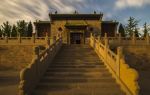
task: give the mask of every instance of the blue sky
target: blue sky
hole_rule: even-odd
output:
[[[103,19],[106,20],[116,20],[124,24],[125,24],[127,20],[131,15],[139,20],[140,20],[140,25],[141,25],[145,22],[149,23],[150,25],[150,0],[1,0],[0,11],[0,24],[5,21],[7,20],[11,22],[12,23],[16,22],[17,20],[24,19],[28,21],[32,20],[33,21],[37,20],[35,19],[42,20],[49,20],[48,15],[49,12],[55,12],[56,9],[59,13],[72,13],[76,10],[80,13],[93,13],[94,9],[95,11],[96,9],[97,13],[103,12],[104,16]]]

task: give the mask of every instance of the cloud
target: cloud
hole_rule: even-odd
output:
[[[123,9],[129,7],[144,7],[142,6],[150,4],[150,0],[117,0],[115,3],[115,8],[118,9]]]
[[[12,23],[14,23],[18,20],[22,20],[23,19],[27,21],[35,21],[36,19],[39,20],[49,20],[48,12],[55,12],[57,9],[58,13],[72,13],[76,10],[80,13],[93,13],[94,10],[98,12],[97,13],[103,12],[104,14],[103,18],[105,19],[103,20],[117,20],[121,21],[125,18],[129,17],[130,16],[135,16],[135,17],[139,16],[145,20],[150,22],[148,17],[150,16],[150,13],[148,12],[150,7],[148,6],[147,6],[143,8],[132,8],[128,9],[127,7],[141,7],[145,5],[150,4],[150,0],[0,0],[0,24],[1,26],[2,22],[8,21]],[[125,7],[125,10],[120,11],[115,9],[124,9]]]
[[[65,13],[70,13],[74,11],[76,9],[74,5],[80,5],[86,1],[84,0],[85,1],[81,0],[1,0],[0,3],[1,1],[0,12],[0,24],[2,24],[2,22],[8,21],[13,23],[17,21],[18,20],[24,19],[24,20],[28,21],[32,20],[33,21],[37,19],[44,20],[49,20],[48,14],[51,10],[53,12],[57,10],[58,12]]]

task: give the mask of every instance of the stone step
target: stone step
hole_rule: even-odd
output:
[[[125,95],[121,90],[119,86],[120,85],[117,85],[116,81],[112,76],[110,72],[109,72],[104,64],[96,54],[92,48],[87,45],[63,45],[62,49],[59,52],[56,56],[52,63],[49,66],[44,75],[41,79],[39,83],[36,88],[36,89],[32,95]]]
[[[79,78],[77,77],[81,78],[82,76],[82,78],[87,77],[87,78],[91,77],[89,78],[94,77],[98,77],[96,78],[101,77],[112,77],[112,75],[108,72],[89,72],[85,73],[77,72],[46,72],[45,75],[45,77],[51,76],[52,77],[59,77],[57,78],[62,77],[68,77]]]
[[[106,83],[104,82],[115,82],[115,79],[111,78],[104,77],[100,78],[67,78],[69,77],[63,78],[65,77],[61,78],[49,77],[43,77],[41,81],[39,82],[50,83],[83,83],[88,82],[91,83],[89,82],[95,83],[102,82]]]
[[[84,88],[85,90],[85,88],[89,89],[89,88],[93,89],[102,88],[113,88],[111,87],[115,88],[114,87],[118,88],[120,86],[118,85],[117,84],[112,82],[110,83],[106,83],[100,82],[102,83],[98,82],[100,83],[40,83],[37,87],[37,89],[41,89],[39,90],[44,89],[50,89],[48,90],[58,89],[69,88],[67,87],[72,88]]]
[[[107,72],[109,71],[105,68],[49,68],[48,67],[47,72]]]
[[[71,58],[78,59],[84,58],[82,59],[99,59],[99,60],[101,59],[97,56],[93,56],[92,54],[83,54],[85,55],[81,54],[67,54],[63,55],[58,55],[55,57],[56,59],[59,58],[69,58],[67,59]],[[87,56],[88,55],[90,56]]]
[[[64,54],[66,55],[60,54],[55,57],[56,58],[81,58],[81,57],[86,59],[87,58],[94,58],[101,59],[97,56],[92,56],[96,54],[84,53],[86,54],[81,53],[83,54],[76,54],[70,53],[72,54]],[[87,55],[88,55],[88,56],[87,57]]]
[[[90,50],[86,50],[82,49],[84,50],[80,49],[80,50],[73,49],[71,50],[61,50],[59,53],[61,54],[65,52],[67,53],[65,54],[72,54],[70,53],[76,54],[80,52],[82,54],[90,54],[88,53],[92,54],[96,54],[96,53]]]
[[[91,64],[90,65],[84,64],[79,65],[73,64],[68,65],[70,64],[66,65],[68,64],[61,65],[63,64],[58,65],[60,64],[51,64],[50,63],[49,68],[106,68],[106,66],[102,64],[95,65]]]
[[[108,87],[104,88],[105,87],[97,88],[87,88],[89,89],[85,88],[74,88],[69,87],[65,88],[59,89],[58,88],[50,90],[48,89],[36,90],[33,95],[125,95],[121,90],[115,87],[106,88]]]
[[[60,62],[65,63],[63,62],[69,63],[67,62],[74,63],[87,63],[85,62],[92,63],[100,63],[102,61],[96,60],[78,60],[74,59],[66,60],[58,60],[60,59],[56,60],[55,58],[54,62],[57,63],[62,63]]]
[[[53,62],[52,61],[51,65],[104,65],[104,63],[102,62],[82,62],[84,61],[76,62],[62,62],[64,61],[60,62],[62,61],[55,62],[57,61]]]
[[[55,59],[54,62],[102,62],[100,60],[90,59]]]

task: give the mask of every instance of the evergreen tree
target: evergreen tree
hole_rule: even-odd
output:
[[[8,21],[6,22],[4,22],[2,26],[3,35],[6,36],[11,37],[11,28],[12,28]]]
[[[28,25],[28,29],[26,30],[28,30],[27,35],[28,37],[32,37],[33,29],[32,22],[30,21]]]
[[[150,27],[148,26],[146,22],[145,22],[143,26],[144,30],[143,31],[144,35],[142,36],[146,37],[147,33],[150,31]]]
[[[13,37],[17,37],[17,29],[16,25],[13,25],[11,33],[12,38]]]
[[[27,23],[23,20],[19,21],[17,23],[17,27],[18,33],[21,35],[19,36],[27,37]]]
[[[126,36],[125,31],[125,30],[122,24],[120,24],[119,28],[119,32],[123,38],[124,37]]]
[[[129,37],[130,35],[130,38],[133,34],[134,33],[138,31],[135,31],[138,25],[139,21],[134,18],[135,17],[130,17],[128,21],[128,25],[127,23],[126,30]]]
[[[134,34],[135,32],[135,37],[139,37],[140,34],[139,33],[138,28],[135,28]]]
[[[0,36],[1,38],[3,33],[1,27],[0,25],[0,27]]]

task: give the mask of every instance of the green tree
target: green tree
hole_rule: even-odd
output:
[[[0,27],[0,36],[1,38],[3,33],[1,27],[0,25]]]
[[[8,21],[7,21],[2,24],[4,25],[1,25],[4,37],[5,36],[11,37],[11,28],[12,28]]]
[[[120,24],[119,28],[119,32],[123,38],[124,37],[126,36],[125,30],[122,24]]]
[[[127,35],[131,37],[133,34],[133,33],[137,32],[136,29],[138,25],[139,21],[134,18],[135,17],[130,17],[128,21],[128,24],[126,26]]]
[[[135,27],[135,32],[134,30],[135,36],[135,37],[139,37],[140,34],[139,33],[138,28]]]
[[[18,32],[21,36],[26,37],[27,35],[27,23],[23,20],[21,20],[17,22],[17,28]]]
[[[145,22],[143,26],[144,30],[143,31],[144,35],[142,36],[146,37],[146,34],[150,31],[150,27],[148,26],[146,22]]]
[[[32,37],[33,29],[33,28],[31,20],[28,25],[28,27],[27,32],[28,30],[27,35],[28,37]]]
[[[16,25],[13,25],[11,33],[12,38],[13,37],[17,37],[17,29]]]

